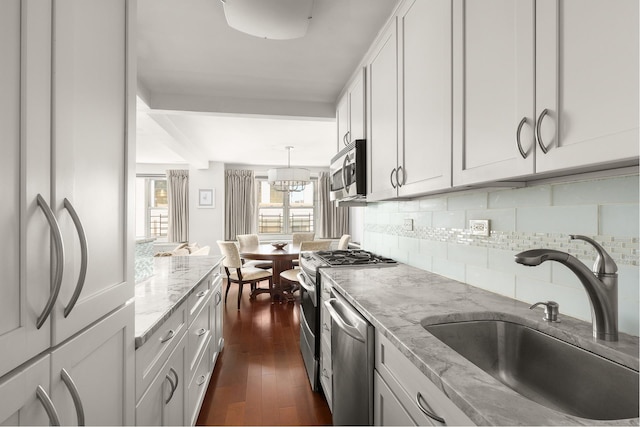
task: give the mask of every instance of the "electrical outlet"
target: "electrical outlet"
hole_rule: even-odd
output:
[[[469,220],[469,227],[472,235],[483,236],[488,237],[490,234],[489,220]]]
[[[407,231],[413,231],[413,219],[405,219],[404,222],[404,230]]]

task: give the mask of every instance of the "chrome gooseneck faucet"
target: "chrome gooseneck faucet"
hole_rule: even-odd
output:
[[[580,261],[568,253],[550,249],[535,249],[522,252],[515,255],[515,262],[528,266],[536,266],[546,261],[556,261],[568,267],[578,278],[588,293],[591,304],[593,328],[593,334],[595,338],[607,341],[618,341],[618,282],[617,265],[605,249],[591,238],[580,235],[570,235],[570,239],[583,240],[593,245],[597,252],[597,256],[592,271]]]

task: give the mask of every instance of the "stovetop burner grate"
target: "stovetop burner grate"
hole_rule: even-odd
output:
[[[330,266],[368,265],[385,264],[394,264],[397,262],[392,259],[380,256],[364,250],[335,250],[331,251],[320,251],[315,254]]]

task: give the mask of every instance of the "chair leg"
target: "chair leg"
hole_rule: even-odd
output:
[[[243,282],[239,283],[238,297],[237,300],[237,309],[239,310],[240,308],[241,296],[242,298]]]
[[[226,305],[227,302],[227,298],[229,291],[231,282],[229,279],[227,282],[226,293],[225,291],[225,296],[224,301]]]

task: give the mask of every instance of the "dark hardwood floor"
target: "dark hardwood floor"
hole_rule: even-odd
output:
[[[224,328],[225,347],[217,362],[197,421],[197,425],[332,425],[331,413],[322,394],[313,392],[310,387],[299,348],[299,326],[298,303],[272,304],[267,294],[258,295],[255,300],[249,300],[249,287],[245,285],[240,310],[236,310],[237,285],[232,284],[225,309]]]

